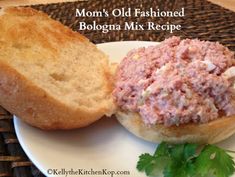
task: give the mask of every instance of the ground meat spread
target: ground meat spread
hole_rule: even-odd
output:
[[[187,39],[181,40],[177,37],[172,37],[165,40],[159,45],[136,49],[130,51],[120,64],[117,71],[115,88],[113,93],[116,103],[124,110],[138,112],[146,124],[163,124],[167,126],[184,124],[192,122],[197,123],[205,123],[218,118],[224,115],[228,116],[235,115],[235,62],[234,53],[230,51],[225,47],[218,43],[213,42]]]

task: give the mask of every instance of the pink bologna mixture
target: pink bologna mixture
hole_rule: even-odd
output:
[[[130,51],[120,64],[116,74],[116,84],[113,93],[116,103],[125,111],[129,111],[138,112],[146,124],[163,124],[167,126],[184,124],[192,122],[197,123],[205,123],[223,116],[235,115],[235,62],[234,53],[230,51],[225,47],[218,43],[213,42],[187,39],[181,40],[177,37],[172,37],[165,40],[159,45],[136,49]]]

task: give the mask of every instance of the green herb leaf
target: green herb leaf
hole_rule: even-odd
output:
[[[144,171],[150,164],[151,166],[152,161],[154,160],[153,156],[149,155],[151,154],[146,153],[144,154],[142,154],[139,158],[139,160],[137,164],[137,169],[140,171]]]
[[[140,171],[145,171],[147,176],[158,176],[162,173],[166,177],[206,177],[210,176],[221,177],[228,177],[234,173],[235,169],[234,167],[235,165],[231,156],[226,153],[226,151],[220,148],[213,145],[207,145],[202,148],[197,144],[192,144],[188,143],[184,144],[172,145],[164,142],[159,144],[153,156],[149,154],[144,154],[140,156],[137,165],[137,169]]]
[[[196,150],[198,149],[199,145],[197,144],[186,144],[184,150],[184,159],[188,160],[191,159],[196,156]]]
[[[144,154],[142,154],[139,158],[139,160],[137,164],[137,169],[140,171],[145,171],[146,175],[149,176],[155,176],[161,173],[163,173],[162,172],[164,168],[169,162],[170,158],[169,157],[161,156],[151,156],[150,154],[146,153]]]
[[[235,169],[234,168],[234,162],[232,158],[229,154],[227,154],[225,150],[219,148],[213,145],[206,145],[196,160],[195,165],[196,169],[201,176],[204,176],[209,173],[213,173],[215,177],[227,177],[233,174]]]
[[[154,156],[157,156],[155,157],[160,156],[169,156],[169,145],[167,143],[163,142],[160,144],[159,144],[154,154]]]
[[[184,177],[193,176],[193,175],[195,172],[195,168],[193,164],[192,165],[192,160],[194,157],[196,150],[197,145],[195,144],[177,144],[179,145],[175,145],[170,148],[171,164],[169,164],[165,167],[164,174],[165,177]]]

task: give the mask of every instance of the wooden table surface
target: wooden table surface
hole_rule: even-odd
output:
[[[2,7],[16,5],[28,5],[32,4],[47,3],[62,2],[77,1],[75,0],[0,0],[0,6]],[[235,0],[209,0],[209,1],[224,7],[229,9],[235,11]]]

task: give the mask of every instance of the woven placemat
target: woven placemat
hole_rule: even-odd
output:
[[[45,12],[55,19],[60,21],[71,28],[76,31],[78,28],[78,21],[84,21],[91,24],[94,19],[101,24],[110,24],[117,23],[121,24],[127,21],[137,21],[142,23],[148,20],[158,23],[168,22],[182,25],[182,30],[172,33],[161,31],[113,31],[105,34],[100,31],[80,31],[94,43],[100,43],[113,41],[134,40],[161,41],[168,37],[175,35],[181,36],[183,38],[196,38],[214,41],[218,41],[231,49],[235,51],[235,13],[203,0],[156,0],[152,1],[142,0],[107,0],[95,1],[92,0],[84,2],[78,2],[64,3],[45,5],[41,5],[31,6],[34,8]],[[9,112],[0,107],[0,176],[33,177],[40,177],[44,176],[29,160],[19,144],[14,131],[12,116]],[[146,10],[151,7],[159,8],[162,10],[178,10],[184,6],[186,16],[183,18],[133,18],[129,17],[105,18],[87,18],[75,17],[75,8],[84,8],[88,10],[99,10],[104,8],[110,10],[124,7],[140,8]]]

